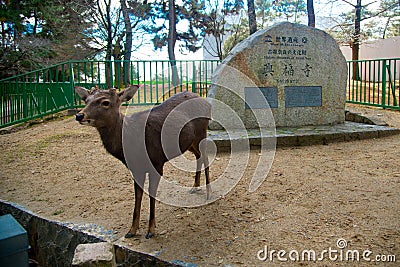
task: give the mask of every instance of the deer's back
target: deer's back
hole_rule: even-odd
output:
[[[188,116],[193,117],[204,117],[210,119],[211,115],[211,106],[205,99],[194,93],[187,91],[180,93],[175,95],[171,97],[158,106],[149,111],[154,114],[151,114],[158,117],[165,117],[169,115],[174,110],[182,113]]]
[[[155,168],[162,169],[163,164],[169,160],[179,155],[190,147],[193,142],[199,141],[197,137],[205,138],[209,120],[211,116],[211,105],[203,98],[192,92],[182,92],[170,98],[155,108],[134,114],[125,119],[128,127],[124,128],[126,141],[132,144],[130,147],[134,150],[137,162],[135,164],[139,169],[149,165],[150,161]],[[139,159],[141,154],[148,159]]]

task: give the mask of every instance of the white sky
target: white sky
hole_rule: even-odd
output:
[[[314,0],[314,9],[318,25],[318,17],[334,17],[342,13],[352,11],[354,8],[350,5],[340,0],[333,2],[330,0]],[[160,51],[155,51],[152,43],[141,46],[139,50],[133,51],[132,55],[132,59],[148,60],[157,59],[168,59],[167,47],[165,47]],[[183,54],[179,51],[178,42],[175,49],[176,59],[181,60],[185,59],[190,60],[197,60],[203,58],[203,53],[202,49],[195,53],[187,52]],[[374,3],[368,6],[370,10],[378,8],[381,0],[363,0],[361,5],[366,5],[370,3]],[[347,0],[350,2],[355,4],[357,2],[354,0]],[[247,8],[247,1],[245,0],[244,6]]]

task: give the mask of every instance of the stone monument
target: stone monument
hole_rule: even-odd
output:
[[[347,76],[347,64],[335,40],[328,34],[320,30],[303,25],[285,22],[258,31],[237,45],[230,53],[214,73],[213,82],[209,95],[211,102],[215,99],[224,103],[234,110],[243,122],[246,128],[271,127],[273,123],[267,121],[268,115],[264,121],[259,119],[270,108],[277,127],[291,127],[311,125],[331,125],[345,122],[345,92]],[[221,128],[221,124],[213,123],[209,128],[214,129]]]

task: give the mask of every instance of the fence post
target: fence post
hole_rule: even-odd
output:
[[[197,83],[196,76],[196,66],[194,61],[192,61],[192,92],[196,93],[196,84],[197,86],[196,81]],[[199,94],[201,93],[199,92],[198,92]]]
[[[392,106],[397,106],[397,100],[395,90],[395,78],[392,78],[391,65],[391,61],[389,58],[389,63],[386,67],[387,71],[388,71],[389,81],[389,89],[388,87],[389,93],[388,104]],[[393,104],[391,103],[390,98],[390,94],[392,94],[392,98]],[[393,84],[392,82],[393,79]]]
[[[70,72],[69,79],[69,87],[70,85],[69,92],[71,93],[67,94],[67,97],[69,97],[70,109],[72,109],[76,108],[75,100],[74,87],[74,78],[72,62],[70,61],[68,62],[69,74]]]
[[[23,99],[23,115],[22,119],[24,119],[28,117],[28,107],[29,103],[28,102],[28,97],[27,92],[26,83],[21,83],[21,86],[25,87],[21,89],[19,85],[18,79],[16,79],[16,87],[20,90],[22,91]]]
[[[383,108],[385,108],[387,106],[386,103],[386,61],[384,58],[382,61],[382,69],[383,67],[382,74],[382,98],[381,103]]]

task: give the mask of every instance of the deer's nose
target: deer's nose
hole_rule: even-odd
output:
[[[75,115],[76,117],[76,121],[80,121],[79,122],[83,120],[84,116],[84,115],[85,114],[79,113]]]

